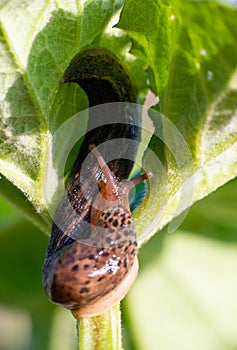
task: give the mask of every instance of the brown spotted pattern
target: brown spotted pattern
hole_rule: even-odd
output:
[[[104,236],[101,235],[101,231],[95,226],[92,231],[95,246],[90,246],[76,242],[74,243],[72,248],[63,257],[58,260],[56,267],[51,289],[51,295],[52,301],[63,305],[70,309],[76,309],[83,305],[94,302],[112,291],[121,282],[132,266],[137,249],[137,243],[134,228],[131,219],[131,215],[129,211],[121,206],[115,206],[110,209],[110,212],[102,212],[99,218],[98,223],[99,228],[103,228]]]
[[[94,306],[104,298],[110,301],[108,297],[118,286],[124,288],[122,281],[128,286],[126,292],[131,285],[131,268],[135,267],[137,246],[135,233],[128,202],[129,187],[119,182],[130,174],[133,164],[132,160],[126,159],[126,154],[130,154],[133,160],[137,151],[137,142],[129,144],[126,139],[141,140],[140,115],[132,105],[125,104],[126,107],[116,108],[116,114],[121,123],[114,122],[111,108],[106,107],[100,115],[91,108],[89,114],[88,126],[93,125],[95,118],[101,126],[88,132],[82,143],[78,157],[74,164],[68,183],[67,195],[59,204],[55,214],[51,237],[46,254],[42,273],[44,288],[50,300],[72,310],[79,310],[83,305]],[[92,47],[81,51],[71,62],[63,77],[62,82],[75,82],[87,93],[90,107],[109,102],[136,102],[136,90],[126,69],[112,53],[105,49]],[[81,167],[90,150],[92,144],[96,146],[117,138],[121,139],[121,145],[116,158],[109,163],[110,169],[106,168],[106,172],[110,173],[105,184],[100,179],[97,184],[94,180],[99,169],[104,173],[98,154],[88,169],[88,177],[81,183]],[[111,204],[100,203],[100,199],[96,197],[98,192],[98,186],[103,198]],[[121,299],[124,295],[122,292],[114,303]],[[115,197],[111,198],[111,192],[117,193]],[[92,210],[94,203],[99,210]],[[90,194],[85,199],[84,195],[85,192]],[[84,240],[89,240],[88,244],[84,244]],[[89,224],[85,229],[85,222]]]
[[[125,182],[120,182],[116,179],[108,166],[98,151],[93,152],[105,176],[105,180],[97,179],[99,191],[95,197],[92,205],[90,221],[90,232],[88,245],[78,241],[75,241],[68,246],[60,246],[58,258],[55,261],[53,268],[53,275],[49,284],[50,299],[54,302],[63,306],[73,311],[79,310],[85,306],[91,305],[94,309],[95,304],[106,297],[110,297],[114,289],[121,285],[121,289],[119,289],[118,300],[122,297],[121,291],[123,287],[122,283],[131,270],[136,256],[137,248],[136,235],[132,221],[128,198],[129,191],[135,184],[149,177],[147,174],[141,175],[131,181]],[[131,285],[134,280],[130,281],[130,276],[127,283]]]

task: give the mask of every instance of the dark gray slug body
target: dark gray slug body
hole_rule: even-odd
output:
[[[88,128],[94,125],[95,119],[101,125],[87,133],[81,146],[79,154],[74,164],[67,186],[67,198],[63,198],[57,208],[52,228],[52,234],[48,247],[42,272],[44,288],[49,299],[53,302],[61,305],[71,310],[76,318],[94,316],[121,299],[128,290],[129,271],[133,270],[132,283],[136,277],[138,267],[136,258],[137,244],[128,201],[129,185],[125,191],[121,181],[129,176],[133,163],[130,159],[123,158],[129,153],[134,160],[137,149],[136,142],[132,143],[125,142],[129,140],[140,141],[141,130],[138,126],[140,118],[134,106],[124,103],[117,105],[116,110],[120,123],[111,123],[111,113],[114,113],[114,107],[106,104],[102,114],[94,108],[90,108],[88,124]],[[111,102],[136,102],[136,91],[128,72],[115,55],[106,49],[95,47],[85,49],[75,56],[62,78],[62,82],[76,82],[87,94],[90,107]],[[117,157],[102,167],[105,158],[95,151],[88,166],[87,179],[80,179],[82,163],[93,148],[108,141],[108,140],[121,139]],[[113,292],[122,288],[117,299],[110,298]],[[110,201],[109,206],[101,200],[101,193],[103,198]],[[62,222],[64,228],[57,226],[55,222]],[[84,226],[85,222],[92,225]],[[116,193],[111,198],[111,192]],[[145,180],[145,176],[138,181]],[[102,235],[100,228],[104,229]]]

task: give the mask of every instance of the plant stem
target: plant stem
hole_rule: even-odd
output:
[[[98,316],[90,318],[84,318],[77,322],[78,346],[78,350],[122,350],[121,333],[121,317],[120,306],[118,303],[106,312]]]

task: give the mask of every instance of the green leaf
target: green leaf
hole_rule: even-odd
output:
[[[126,31],[133,40],[132,53],[141,58],[152,68],[155,77],[154,88],[157,91],[164,91],[167,81],[169,70],[170,59],[172,48],[172,41],[175,40],[174,36],[175,29],[178,30],[178,26],[172,18],[178,9],[179,2],[175,3],[174,1],[152,1],[154,0],[142,1],[129,0],[125,2],[120,21],[117,26],[117,27]]]
[[[128,0],[125,4],[118,27],[126,31],[131,38],[133,43],[131,52],[148,61],[151,87],[160,98],[159,109],[162,117],[152,111],[151,116],[154,123],[156,136],[152,137],[149,147],[155,152],[163,164],[162,170],[157,174],[158,165],[153,166],[153,162],[147,151],[143,159],[144,168],[152,170],[157,177],[151,184],[150,195],[134,215],[137,231],[140,237],[140,244],[147,240],[162,227],[194,203],[237,175],[237,106],[236,102],[237,94],[236,74],[237,64],[236,58],[237,52],[237,27],[236,20],[237,10],[231,7],[220,5],[216,2],[164,1],[155,1],[137,2],[133,0]],[[178,227],[182,219],[176,220],[169,227],[170,232]],[[147,228],[147,222],[153,223]],[[177,128],[172,130],[171,124]]]
[[[48,162],[48,145],[52,134],[63,121],[87,106],[87,99],[78,87],[61,85],[60,80],[71,59],[83,46],[91,44],[103,31],[113,13],[114,1],[85,1],[83,6],[72,0],[69,5],[63,1],[32,1],[23,5],[21,1],[15,0],[2,5],[0,12],[0,46],[2,54],[0,58],[0,92],[1,96],[0,113],[1,117],[0,122],[0,172],[16,187],[21,190],[25,197],[24,202],[29,201],[27,216],[34,218],[35,211],[39,217],[39,221],[41,228],[49,221],[46,201],[44,197],[44,177]],[[16,199],[16,204],[21,208],[21,203]],[[9,194],[9,198],[14,195],[14,191]]]

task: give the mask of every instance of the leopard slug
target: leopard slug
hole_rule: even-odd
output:
[[[136,102],[136,91],[128,72],[116,56],[105,48],[94,47],[84,49],[75,56],[63,76],[62,82],[75,82],[87,93],[90,108],[89,110],[88,131],[84,139],[67,184],[67,191],[56,209],[52,227],[52,232],[45,258],[42,274],[44,288],[49,300],[70,310],[76,318],[96,316],[112,306],[124,297],[135,280],[138,268],[136,235],[132,221],[128,198],[129,190],[139,182],[149,178],[150,174],[143,174],[132,180],[125,182],[120,181],[128,177],[131,170],[137,149],[137,142],[128,142],[129,140],[140,141],[141,128],[137,126],[140,122],[140,118],[134,105],[128,102]],[[102,147],[104,142],[119,139],[119,146],[115,158],[107,163],[101,153],[106,154],[106,148]],[[83,162],[89,158],[87,171],[83,179],[82,168]],[[104,108],[102,112],[94,107],[102,104]],[[114,111],[119,119],[119,123],[112,118]],[[125,102],[117,104],[115,110],[112,102]],[[127,160],[127,153],[133,157]],[[97,126],[93,128],[95,121]],[[100,146],[103,152],[99,151]]]

